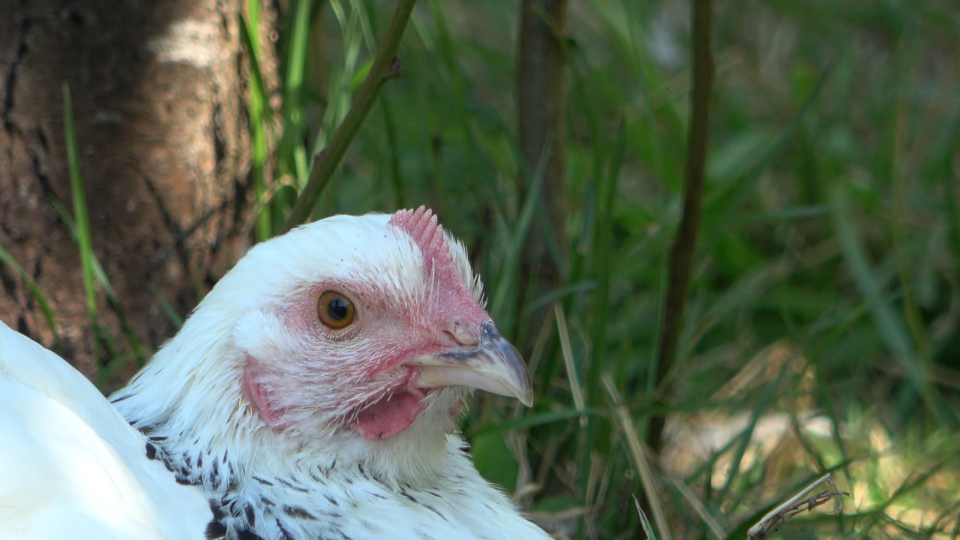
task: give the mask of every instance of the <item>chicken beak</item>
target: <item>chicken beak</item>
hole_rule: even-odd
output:
[[[457,385],[481,389],[492,393],[516,398],[529,408],[533,402],[533,392],[531,380],[526,365],[515,347],[499,334],[491,320],[482,324],[480,340],[477,346],[470,349],[445,351],[430,355],[417,357],[404,363],[421,368],[417,384],[419,388],[430,388]]]

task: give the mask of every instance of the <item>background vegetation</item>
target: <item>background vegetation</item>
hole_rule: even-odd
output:
[[[536,197],[544,172],[524,166],[518,144],[515,100],[518,5],[513,1],[424,0],[416,7],[399,49],[403,75],[390,80],[318,203],[313,218],[428,205],[466,245],[485,280],[492,314],[501,330],[523,348],[534,376],[538,401],[529,411],[502,399],[481,395],[462,426],[481,473],[511,491],[518,503],[559,538],[643,538],[634,496],[665,510],[666,526],[654,529],[659,538],[742,538],[759,517],[829,470],[847,496],[839,518],[817,511],[797,517],[775,534],[783,538],[955,538],[960,535],[960,333],[960,210],[960,15],[952,1],[718,1],[713,8],[714,84],[701,226],[677,360],[661,383],[655,377],[671,245],[680,219],[690,91],[689,4],[665,1],[585,0],[567,6],[564,184],[545,187],[566,194],[562,233],[545,239],[560,282],[544,290],[522,258],[530,229],[550,230]],[[277,80],[261,77],[257,40],[248,38],[253,210],[249,233],[261,241],[277,232],[309,175],[310,158],[325,146],[348,110],[396,4],[383,0],[290,1],[279,20]],[[643,446],[652,417],[667,417],[661,449]],[[251,1],[245,19],[249,35],[261,35],[259,4]],[[88,282],[98,279],[94,258],[85,256]]]

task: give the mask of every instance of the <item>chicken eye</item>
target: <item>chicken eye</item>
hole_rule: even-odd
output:
[[[337,330],[342,329],[350,325],[353,321],[355,317],[355,308],[353,303],[343,295],[339,293],[331,291],[326,291],[319,297],[317,309],[319,319],[327,327]]]

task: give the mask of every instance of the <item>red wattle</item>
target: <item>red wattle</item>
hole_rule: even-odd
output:
[[[414,392],[404,389],[370,406],[362,411],[357,418],[355,426],[362,435],[371,440],[386,440],[406,429],[413,423],[424,406],[422,402],[423,394],[419,392]]]

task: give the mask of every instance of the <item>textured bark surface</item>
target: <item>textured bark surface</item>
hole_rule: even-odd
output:
[[[86,185],[94,249],[122,303],[131,328],[150,353],[175,331],[156,297],[163,297],[184,314],[197,302],[197,291],[216,280],[236,257],[240,202],[248,161],[238,11],[242,3],[237,0],[104,1],[0,0],[0,242],[38,283],[57,316],[61,353],[90,378],[97,373],[90,320],[85,308],[78,248],[49,199],[55,197],[71,209],[62,117],[61,83],[67,82],[71,88],[81,164]],[[50,347],[55,339],[24,282],[10,269],[0,264],[0,320]],[[100,297],[101,321],[126,351],[115,315]]]

